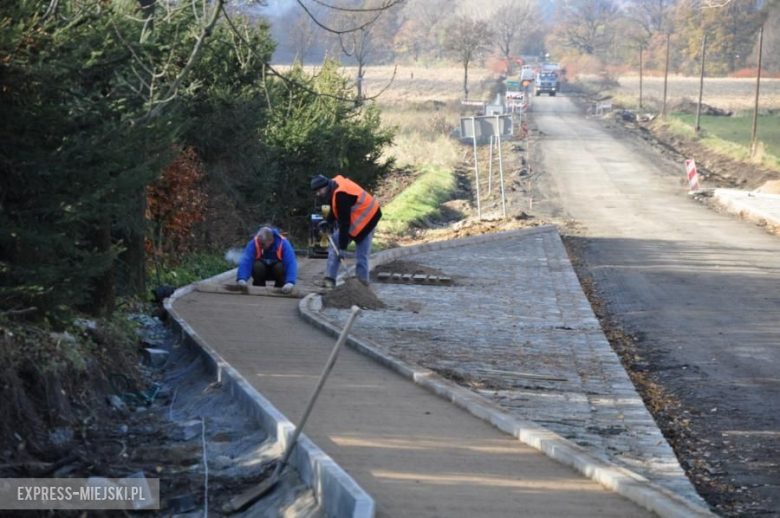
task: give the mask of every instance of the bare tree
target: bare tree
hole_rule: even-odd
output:
[[[295,0],[296,2],[317,26],[330,33],[339,36],[355,32],[373,25],[384,13],[392,8],[401,4],[405,0],[379,0],[371,1],[369,5],[354,5],[354,2],[346,1],[329,3],[322,0]],[[340,23],[333,25],[322,18],[340,19],[329,15],[333,13],[339,13],[352,16],[353,25],[345,26]],[[315,14],[312,4],[326,9],[326,15],[322,17]]]
[[[348,50],[344,44],[344,52],[353,57],[358,67],[356,79],[357,95],[357,100],[360,101],[363,97],[363,81],[365,74],[365,69],[369,59],[376,48],[373,41],[371,27],[361,29],[349,35],[350,42]]]
[[[141,38],[142,43],[148,38],[155,25],[155,18],[159,13],[163,15],[161,19],[172,25],[181,25],[193,33],[194,39],[183,66],[175,48],[169,48],[160,60],[140,50],[127,34],[123,34],[117,25],[113,24],[114,36],[124,44],[134,63],[132,77],[116,77],[132,94],[143,99],[146,106],[146,113],[134,122],[151,119],[159,116],[163,109],[176,99],[181,88],[187,84],[190,72],[198,62],[207,41],[224,11],[224,0],[191,0],[177,5],[170,2],[150,2],[146,0],[138,0],[142,18],[136,20],[142,25]],[[194,14],[190,20],[189,10]]]
[[[319,29],[312,19],[305,12],[292,10],[288,14],[285,21],[287,28],[287,46],[294,54],[294,61],[299,61],[304,64],[306,56],[314,46],[318,38]]]
[[[505,0],[491,17],[490,21],[494,32],[494,42],[504,57],[508,59],[515,49],[525,33],[529,32],[531,22],[537,19],[534,0]]]
[[[467,100],[469,95],[468,82],[468,70],[470,63],[484,52],[489,49],[493,34],[487,22],[482,20],[477,20],[463,16],[457,16],[447,28],[445,39],[445,49],[460,61],[464,68],[464,91],[465,97]]]
[[[447,24],[452,16],[452,0],[407,0],[401,13],[403,18],[402,25],[411,24],[405,30],[406,34],[402,36],[401,41],[408,36],[405,46],[419,49],[417,54],[431,55],[440,60],[443,56],[443,50],[440,43],[440,36],[446,29]],[[411,38],[417,38],[413,45],[409,45]]]
[[[676,0],[635,0],[626,7],[627,17],[634,22],[637,26],[643,30],[648,38],[658,33],[665,33],[670,32],[671,12],[675,8]],[[636,34],[634,39],[639,38]]]
[[[403,55],[411,55],[416,63],[422,54],[428,46],[426,42],[429,32],[429,28],[414,18],[405,20],[395,35],[393,41],[393,47],[398,54]]]
[[[369,25],[363,26],[357,30],[347,34],[338,34],[334,36],[335,48],[341,50],[345,56],[352,59],[358,67],[356,78],[357,100],[361,101],[364,97],[364,79],[367,65],[382,58],[384,54],[392,53],[392,39],[397,30],[397,9],[389,9],[382,10],[382,17],[376,19]],[[355,0],[352,4],[352,11],[341,11],[332,16],[332,21],[328,24],[336,28],[348,26],[362,26],[362,20],[369,16],[373,16],[373,10],[387,4],[388,0]]]
[[[773,9],[767,12],[767,18],[764,24],[765,29],[764,40],[764,62],[767,69],[774,72],[780,72],[780,2],[775,2]]]
[[[561,39],[564,46],[573,48],[585,54],[593,55],[607,52],[612,44],[614,37],[615,24],[618,19],[619,10],[613,0],[573,0],[564,7]]]

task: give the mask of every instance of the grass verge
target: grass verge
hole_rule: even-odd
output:
[[[702,130],[698,140],[700,144],[712,152],[740,161],[749,162],[760,165],[775,171],[780,171],[780,153],[774,154],[775,150],[780,151],[780,130],[769,130],[773,132],[777,131],[776,139],[767,143],[759,140],[757,153],[751,157],[749,145],[749,135],[746,139],[743,135],[745,131],[745,121],[736,121],[731,118],[723,117],[707,117],[708,121],[705,123],[702,116]],[[654,124],[655,128],[662,128],[681,137],[691,140],[696,139],[694,127],[695,116],[684,114],[673,114],[666,120],[656,120]],[[731,119],[733,120],[715,121],[711,119]]]
[[[453,169],[437,165],[425,165],[420,168],[421,174],[412,184],[394,199],[383,209],[383,217],[380,224],[381,230],[388,233],[398,235],[408,229],[410,225],[440,216],[440,207],[442,203],[450,199],[457,186]]]
[[[710,116],[702,115],[700,125],[705,134],[738,144],[745,148],[749,148],[752,131],[752,116],[725,117],[721,116]],[[769,115],[759,116],[757,127],[758,139],[763,143],[767,153],[776,156],[780,156],[780,117]],[[695,115],[685,114],[673,114],[673,117],[692,127],[695,125]]]

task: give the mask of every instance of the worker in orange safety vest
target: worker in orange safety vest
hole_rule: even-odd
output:
[[[333,234],[333,239],[339,250],[329,249],[324,286],[333,288],[338,272],[339,262],[346,257],[346,250],[350,241],[356,242],[356,257],[355,276],[365,284],[369,284],[369,259],[373,234],[377,224],[382,216],[381,208],[377,200],[356,183],[341,175],[329,179],[322,175],[317,175],[311,181],[310,187],[320,197],[330,204],[331,211],[320,225],[326,231],[333,229],[333,223],[338,222],[337,228]]]

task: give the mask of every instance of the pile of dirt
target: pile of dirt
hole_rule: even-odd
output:
[[[413,261],[408,261],[396,260],[378,266],[375,270],[375,274],[383,272],[418,275],[419,274],[423,275],[444,276],[444,272],[434,268],[419,264]]]
[[[366,310],[379,310],[387,307],[371,290],[369,286],[364,285],[359,279],[354,277],[347,279],[345,283],[335,288],[323,296],[323,302],[324,306],[338,309],[347,309],[354,305]]]
[[[689,114],[696,114],[698,109],[698,103],[687,98],[683,98],[680,100],[671,104],[670,109],[671,112],[677,112]],[[711,116],[729,116],[733,115],[733,112],[702,103],[701,108],[701,114]]]

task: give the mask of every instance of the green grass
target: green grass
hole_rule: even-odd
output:
[[[381,230],[396,235],[403,233],[414,223],[440,216],[440,205],[451,197],[457,186],[454,172],[449,168],[436,165],[426,165],[421,168],[422,172],[418,178],[406,189],[382,209],[383,215],[380,225]]]
[[[755,163],[776,171],[780,171],[780,141],[776,138],[768,142],[759,138],[757,153],[751,157],[750,148],[750,129],[752,121],[747,125],[748,137],[744,138],[745,121],[732,122],[728,121],[729,117],[718,117],[710,116],[706,125],[703,116],[701,124],[702,129],[698,142],[703,146],[713,152],[736,160]],[[658,119],[653,123],[677,135],[690,140],[696,140],[694,129],[695,116],[675,113],[670,115],[666,120]],[[777,117],[765,116],[762,124],[769,126],[777,125]],[[776,133],[780,136],[777,128],[771,127],[764,133],[772,139],[771,135]],[[743,117],[735,119],[746,119]]]
[[[687,124],[683,121],[672,116],[666,120],[659,118],[654,121],[654,125],[663,126],[668,131],[678,136],[688,139],[695,139],[696,135],[693,126]]]
[[[716,137],[725,141],[733,142],[742,146],[749,147],[752,130],[752,116],[731,117],[715,116],[701,116],[700,125],[706,136]],[[767,115],[759,117],[757,125],[757,137],[763,143],[766,152],[776,156],[780,156],[780,116],[773,116]],[[672,114],[673,117],[693,127],[695,123],[695,115],[683,114]]]

